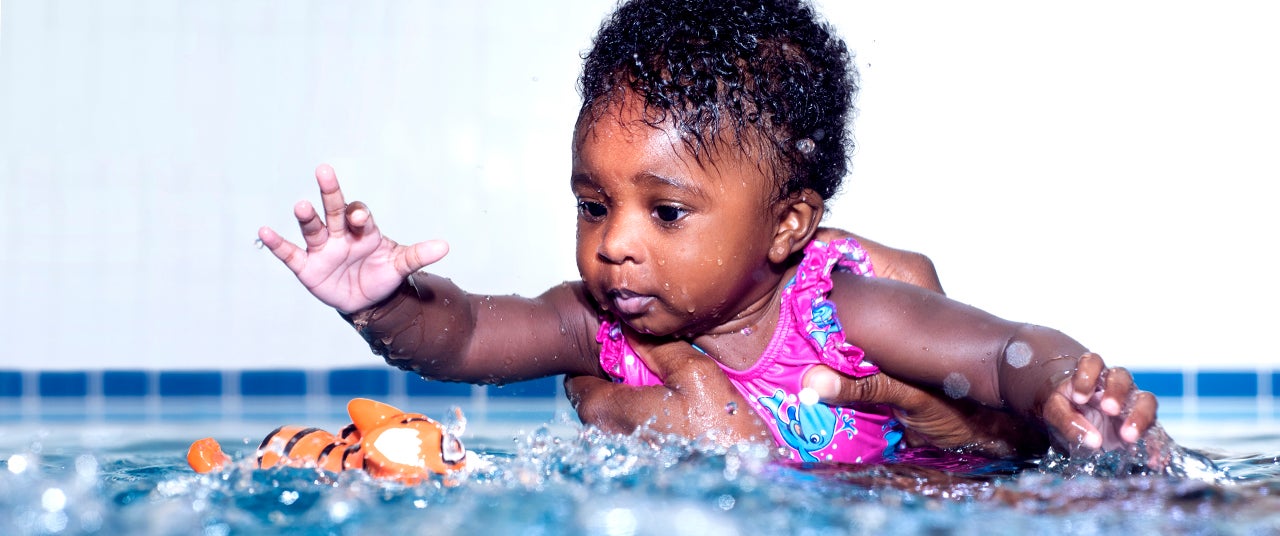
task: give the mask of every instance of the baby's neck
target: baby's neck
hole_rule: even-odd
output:
[[[775,289],[760,300],[751,304],[728,321],[691,339],[702,351],[726,367],[737,370],[747,370],[758,361],[771,340],[776,329],[780,312],[781,293],[794,272],[794,268],[787,271]]]

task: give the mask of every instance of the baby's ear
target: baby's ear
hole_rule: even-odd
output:
[[[791,195],[777,203],[778,224],[769,253],[770,262],[780,264],[805,247],[817,232],[825,210],[823,199],[813,189],[804,189]]]

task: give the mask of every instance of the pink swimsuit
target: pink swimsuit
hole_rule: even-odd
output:
[[[720,365],[729,379],[768,425],[780,447],[788,452],[793,460],[806,462],[831,461],[850,463],[876,463],[893,451],[901,437],[901,428],[885,406],[831,407],[821,403],[803,404],[798,398],[804,373],[817,364],[825,364],[847,375],[862,377],[878,372],[878,368],[864,360],[863,350],[846,342],[835,308],[827,298],[832,286],[831,271],[837,269],[874,277],[874,271],[865,250],[853,239],[826,242],[813,241],[805,249],[805,256],[794,277],[783,291],[780,315],[775,333],[760,359],[747,370],[739,371]],[[600,360],[605,370],[619,382],[635,386],[662,385],[661,380],[646,366],[623,336],[619,323],[608,317],[602,324],[596,338],[602,345]]]

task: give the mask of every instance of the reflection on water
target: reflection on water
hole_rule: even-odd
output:
[[[222,473],[196,475],[184,464],[185,447],[200,434],[182,426],[105,426],[94,432],[48,424],[7,435],[0,445],[0,534],[148,533],[153,534],[329,533],[738,534],[782,533],[895,534],[1170,533],[1243,534],[1280,533],[1280,437],[1276,428],[1248,427],[1250,445],[1267,445],[1268,451],[1230,451],[1231,437],[1219,437],[1227,448],[1206,452],[1217,466],[1214,478],[1190,478],[1134,470],[1120,459],[1053,457],[1027,464],[991,463],[920,451],[907,463],[870,466],[803,466],[774,462],[764,447],[744,447],[718,451],[698,442],[648,436],[616,437],[582,429],[560,418],[538,423],[494,424],[466,440],[491,464],[466,476],[457,487],[434,481],[412,487],[376,481],[359,472],[332,474],[303,469],[256,470],[242,462]],[[244,460],[269,428],[219,432],[229,454]]]

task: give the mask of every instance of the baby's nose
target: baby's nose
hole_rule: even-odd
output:
[[[640,225],[633,223],[629,224],[621,218],[613,218],[611,222],[606,221],[597,250],[598,257],[611,264],[622,264],[626,262],[641,263],[644,259],[644,246],[643,233],[639,230]]]

